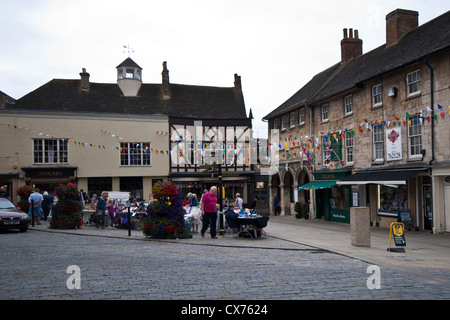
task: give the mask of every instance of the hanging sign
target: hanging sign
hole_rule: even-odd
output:
[[[401,131],[401,127],[394,127],[396,128],[388,129],[386,131],[386,143],[387,157],[387,161],[391,161],[400,160],[402,159],[402,152]]]

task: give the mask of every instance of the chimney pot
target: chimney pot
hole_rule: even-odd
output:
[[[355,37],[353,37],[353,30],[351,27],[349,30],[349,37],[347,37],[347,29],[344,29],[344,37],[341,41],[341,62],[345,62],[362,55],[362,46],[363,40],[359,39],[359,35],[358,30],[355,30]]]

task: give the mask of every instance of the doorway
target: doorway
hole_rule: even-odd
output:
[[[444,186],[444,200],[445,198],[444,207],[444,213],[445,227],[445,231],[446,231],[450,232],[450,186]]]
[[[423,185],[423,203],[424,223],[424,229],[427,230],[431,230],[432,228],[433,223],[432,210],[432,195],[431,186],[427,185]]]

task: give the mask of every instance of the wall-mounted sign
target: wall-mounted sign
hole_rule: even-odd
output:
[[[400,160],[402,159],[401,127],[395,127],[397,128],[387,129],[386,132],[386,143],[387,157],[387,161],[391,161]]]

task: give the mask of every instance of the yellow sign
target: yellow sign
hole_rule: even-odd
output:
[[[399,236],[397,237],[401,237],[404,233],[404,227],[403,223],[397,223],[392,226],[393,227],[393,231],[394,235]]]
[[[403,246],[406,246],[405,234],[404,233],[405,227],[403,223],[401,222],[392,222],[390,226],[390,233],[389,246],[387,250],[387,251],[404,252],[404,250]],[[403,248],[395,249],[391,249],[391,241],[393,237],[394,241],[394,242],[396,246],[400,246]]]

